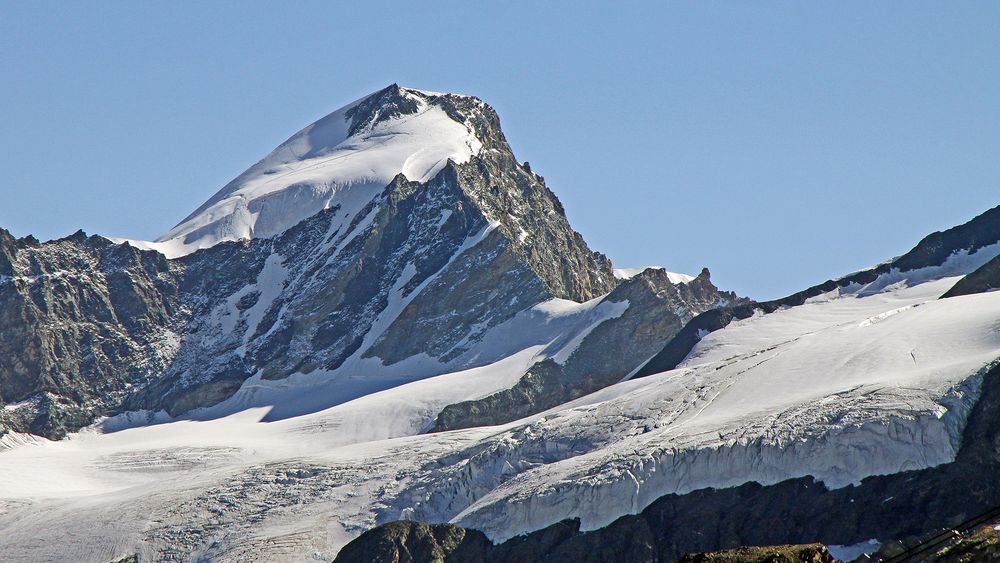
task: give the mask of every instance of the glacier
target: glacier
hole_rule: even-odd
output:
[[[765,484],[810,474],[830,487],[848,486],[867,476],[937,465],[953,459],[984,368],[1000,357],[999,292],[937,300],[958,278],[946,277],[910,285],[898,284],[872,293],[839,289],[807,304],[737,322],[704,337],[681,366],[671,371],[621,383],[531,417],[505,425],[421,435],[437,409],[458,397],[474,396],[509,384],[544,346],[539,344],[483,367],[432,377],[361,397],[321,411],[265,422],[270,408],[242,395],[243,411],[204,420],[165,420],[112,432],[98,425],[58,442],[30,439],[0,454],[0,525],[6,532],[0,555],[6,558],[55,554],[53,543],[72,539],[73,555],[82,560],[108,558],[135,544],[149,555],[161,555],[172,546],[204,549],[206,555],[280,557],[317,553],[328,558],[355,535],[378,523],[401,518],[457,523],[483,530],[496,541],[576,516],[587,530],[640,510],[661,495],[755,481]],[[590,326],[579,306],[554,303],[534,312]],[[308,381],[292,377],[252,392],[315,394]]]

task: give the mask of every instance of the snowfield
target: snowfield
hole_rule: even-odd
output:
[[[588,530],[638,511],[662,495],[756,481],[766,484],[810,474],[830,487],[843,487],[868,476],[942,464],[954,458],[968,413],[977,398],[984,368],[1000,358],[1000,292],[937,300],[959,278],[943,270],[949,277],[899,276],[824,294],[801,306],[747,319],[705,336],[678,369],[618,384],[538,415],[501,426],[422,435],[444,405],[510,387],[531,363],[545,357],[557,358],[600,319],[619,315],[628,304],[545,302],[494,329],[497,360],[482,367],[426,378],[351,399],[333,397],[321,374],[271,382],[251,381],[225,405],[187,420],[169,420],[161,414],[135,413],[105,422],[61,442],[5,437],[0,467],[0,559],[101,561],[137,552],[147,558],[330,560],[348,540],[378,523],[401,518],[457,523],[483,530],[496,541],[576,516]],[[513,349],[500,345],[515,333],[523,337]]]

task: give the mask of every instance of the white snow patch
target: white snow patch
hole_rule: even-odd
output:
[[[243,338],[243,345],[244,349],[249,340],[257,330],[264,315],[281,292],[284,286],[288,273],[283,264],[283,257],[275,252],[268,257],[256,281],[256,289],[259,293],[257,300],[246,312],[247,328]]]
[[[692,281],[697,277],[686,274],[667,271],[663,267],[657,266],[649,266],[640,268],[622,268],[614,269],[613,273],[616,278],[624,280],[630,279],[635,276],[648,269],[665,270],[669,281],[674,284],[685,284]]]
[[[850,545],[831,545],[827,546],[830,553],[837,561],[852,561],[863,555],[875,553],[881,546],[881,542],[873,538],[866,541]]]
[[[437,229],[441,229],[451,216],[452,214],[452,209],[445,209],[441,211],[441,214],[435,227]]]

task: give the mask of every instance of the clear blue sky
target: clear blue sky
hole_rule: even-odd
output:
[[[497,109],[515,153],[544,177],[563,202],[575,229],[619,266],[659,265],[690,273],[708,265],[717,284],[757,298],[777,297],[902,253],[925,234],[962,222],[1000,201],[1000,3],[738,2],[615,4],[535,2],[452,3],[308,2],[37,3],[0,1],[0,225],[19,235],[55,238],[79,229],[106,235],[151,238],[165,232],[216,191],[296,130],[344,104],[390,83],[478,95]]]

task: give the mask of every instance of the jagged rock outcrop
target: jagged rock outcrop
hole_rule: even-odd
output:
[[[0,411],[0,435],[6,426],[56,439],[117,408],[129,393],[151,382],[167,367],[179,343],[176,329],[183,314],[178,291],[178,268],[170,264],[163,256],[79,232],[63,239],[41,243],[30,237],[16,239],[0,229],[0,399],[7,407]]]
[[[487,537],[480,532],[448,524],[438,524],[432,525],[410,521],[400,521],[386,525],[382,533],[377,534],[363,535],[339,553],[336,561],[383,563],[418,563],[422,562],[451,563],[486,561],[488,552],[493,546]]]

